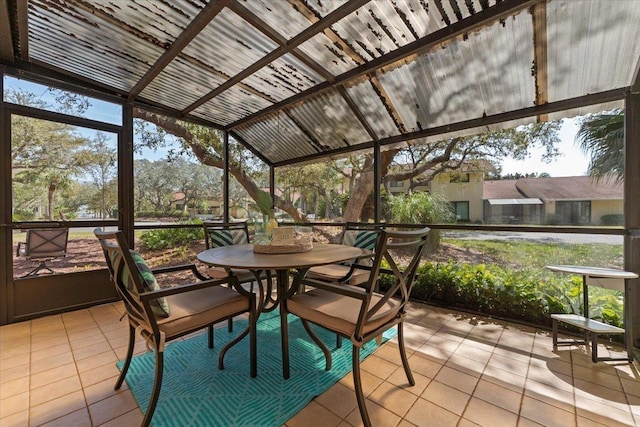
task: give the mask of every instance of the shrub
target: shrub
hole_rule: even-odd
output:
[[[545,220],[546,224],[549,225],[560,225],[561,223],[561,219],[559,215],[557,214],[547,214]]]
[[[144,249],[152,251],[173,248],[177,246],[191,245],[203,240],[204,236],[201,228],[186,227],[182,228],[168,228],[152,230],[144,232],[139,236]],[[198,224],[202,222],[198,220],[181,222],[181,224]]]
[[[608,215],[603,215],[601,218],[601,224],[605,226],[623,226],[624,224],[624,215],[620,214],[606,214]]]
[[[173,218],[178,218],[187,217],[189,216],[189,212],[187,212],[180,210],[176,210],[169,212],[169,214],[168,215]]]
[[[157,218],[161,217],[165,215],[164,212],[160,211],[138,211],[134,213],[135,218],[136,217],[143,218]]]
[[[578,277],[551,276],[534,270],[528,271],[512,271],[496,265],[474,265],[451,262],[445,263],[434,263],[428,262],[419,268],[411,298],[423,302],[430,302],[450,307],[473,311],[508,319],[541,325],[547,327],[551,326],[550,313],[582,313],[582,280]],[[602,289],[590,288],[590,317],[622,327],[623,296],[618,292]],[[388,289],[388,278],[381,277],[381,286]]]
[[[455,222],[455,215],[449,203],[440,195],[423,192],[417,192],[415,193],[403,194],[392,197],[390,201],[390,209],[392,221],[397,223],[418,224],[443,223],[450,223]],[[427,244],[427,252],[432,251],[438,248],[440,244],[441,235],[439,230],[431,230],[428,237]]]
[[[12,215],[12,220],[15,221],[30,221],[35,219],[35,213],[30,210],[19,209],[15,209]]]

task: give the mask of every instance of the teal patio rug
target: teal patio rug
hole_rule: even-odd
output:
[[[291,374],[288,380],[283,379],[282,370],[279,313],[263,313],[259,319],[257,340],[258,354],[258,377],[251,378],[249,372],[248,336],[226,353],[224,370],[217,370],[218,350],[245,329],[247,320],[234,321],[234,332],[229,333],[226,327],[215,329],[215,349],[208,349],[206,334],[201,334],[183,341],[175,341],[167,345],[165,352],[165,364],[163,382],[160,396],[152,421],[152,426],[280,426],[304,407],[316,396],[322,393],[351,371],[352,344],[347,340],[343,340],[342,349],[335,348],[336,335],[323,329],[312,326],[317,334],[328,346],[332,352],[332,370],[326,372],[323,352],[311,341],[297,316],[289,316],[289,333]],[[143,412],[146,411],[153,383],[155,360],[154,353],[150,352],[134,357],[126,377],[126,381]],[[366,344],[361,352],[361,360],[371,354],[378,346],[373,340]],[[396,333],[395,327],[383,336],[384,340],[392,338]],[[121,369],[123,361],[116,365]]]

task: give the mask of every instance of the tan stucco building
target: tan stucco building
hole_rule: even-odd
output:
[[[623,184],[614,178],[608,177],[596,181],[590,176],[527,178],[507,180],[485,180],[485,170],[472,164],[455,172],[439,174],[431,180],[428,186],[416,187],[413,191],[429,191],[434,194],[439,194],[449,201],[455,210],[458,221],[465,222],[516,224],[598,225],[622,225],[623,205]],[[408,183],[399,182],[391,185],[389,190],[393,193],[407,192]]]

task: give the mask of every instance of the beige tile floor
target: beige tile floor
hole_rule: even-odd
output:
[[[563,347],[553,351],[549,332],[414,303],[406,333],[406,338],[416,385],[409,388],[401,366],[395,342],[386,343],[363,363],[363,380],[368,399],[367,403],[374,426],[599,426],[640,425],[640,374],[634,364],[609,362],[593,364],[583,346]],[[123,308],[118,304],[108,304],[91,308],[0,327],[0,426],[136,426],[142,421],[142,414],[126,385],[117,393],[112,389],[118,372],[114,362],[124,357],[127,340],[127,325],[119,320]],[[289,427],[306,426],[361,426],[351,376],[347,376],[313,401],[285,424]],[[601,353],[617,350],[602,346]],[[144,346],[139,341],[138,348],[143,352]]]

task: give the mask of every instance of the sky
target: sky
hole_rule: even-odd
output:
[[[572,119],[565,119],[559,133],[560,141],[559,149],[561,154],[551,163],[545,163],[542,159],[543,150],[535,150],[526,160],[518,161],[511,159],[505,159],[502,163],[502,174],[547,173],[553,177],[586,175],[589,161],[574,142],[577,129],[576,121]],[[122,116],[120,106],[91,98],[91,106],[85,117],[113,124],[120,124]],[[35,93],[42,93],[42,97],[46,99],[49,93],[44,86],[5,76],[5,88],[20,88]],[[166,157],[168,150],[164,149],[156,152],[147,151],[141,156],[135,156],[154,160]]]
[[[560,155],[552,163],[546,163],[542,161],[543,150],[540,149],[533,152],[529,158],[522,161],[518,161],[511,159],[507,159],[502,162],[502,174],[529,173],[548,173],[551,177],[574,176],[579,176],[586,175],[589,163],[589,160],[579,148],[575,142],[575,138],[578,128],[575,119],[565,119],[559,133],[560,142],[559,147]]]

